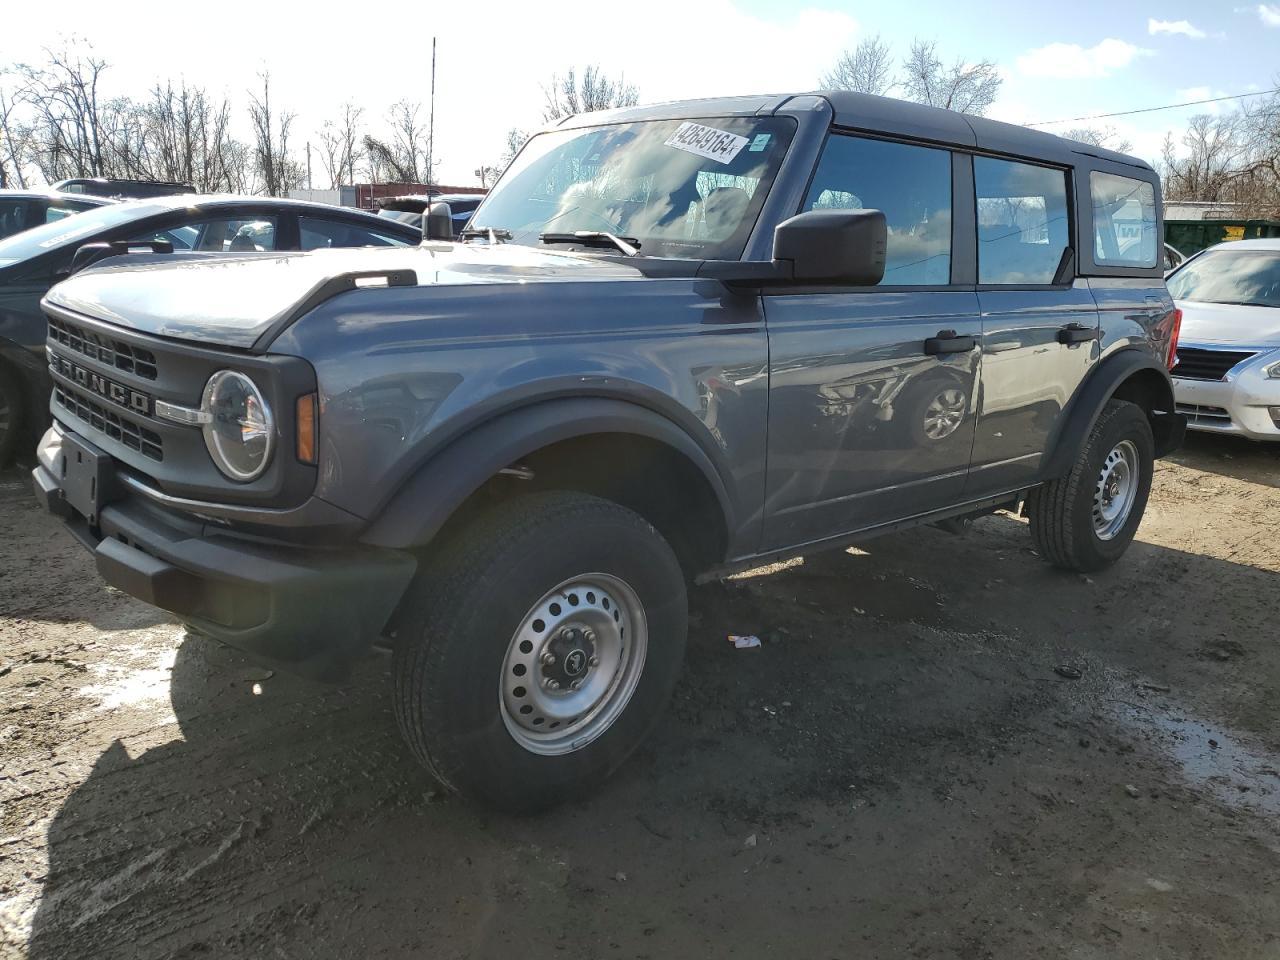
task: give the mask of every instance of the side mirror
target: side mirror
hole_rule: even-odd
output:
[[[440,202],[430,203],[423,214],[422,225],[422,236],[424,241],[455,241],[455,234],[451,208],[448,203]]]
[[[777,225],[774,236],[773,261],[780,266],[789,266],[792,282],[869,286],[877,285],[883,277],[886,257],[887,227],[884,214],[878,210],[815,210],[802,213]]]
[[[76,250],[66,275],[70,276],[102,260],[136,251],[143,251],[160,254],[171,254],[173,250],[172,242],[165,240],[152,240],[150,241],[127,241],[95,242],[84,244]]]

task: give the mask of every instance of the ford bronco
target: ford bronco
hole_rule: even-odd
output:
[[[1123,554],[1143,515],[1155,460],[1179,445],[1186,423],[1174,410],[1169,370],[1179,317],[1163,283],[1159,178],[1140,160],[1014,126],[872,96],[832,93],[696,101],[577,116],[530,140],[477,211],[461,242],[427,239],[416,248],[218,255],[193,262],[147,254],[111,258],[55,286],[45,298],[54,424],[39,444],[36,494],[92,551],[103,580],[272,665],[337,680],[381,638],[393,647],[394,706],[410,749],[446,786],[502,808],[536,809],[588,788],[617,767],[645,736],[675,684],[686,640],[686,583],[921,523],[955,526],[997,509],[1023,509],[1040,556],[1065,570],[1097,571]]]

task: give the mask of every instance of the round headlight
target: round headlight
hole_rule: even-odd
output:
[[[215,464],[224,475],[235,481],[246,482],[255,479],[267,468],[274,445],[274,424],[269,407],[252,380],[239,372],[223,370],[216,373],[209,379],[203,394],[202,409],[210,417],[203,427],[205,443]]]

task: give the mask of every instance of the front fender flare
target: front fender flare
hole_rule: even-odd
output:
[[[684,456],[700,470],[713,491],[723,513],[726,531],[733,535],[735,516],[733,490],[728,486],[727,471],[718,469],[710,454],[679,425],[652,410],[625,401],[598,397],[577,397],[543,401],[498,416],[468,431],[429,459],[397,491],[360,539],[371,545],[405,550],[426,545],[464,501],[500,470],[553,443],[593,434],[630,434],[662,442]]]
[[[1105,406],[1123,384],[1136,374],[1146,370],[1151,383],[1158,383],[1150,412],[1156,443],[1156,457],[1166,456],[1180,445],[1185,429],[1185,417],[1176,413],[1172,382],[1167,369],[1151,354],[1138,348],[1125,348],[1100,362],[1077,391],[1060,418],[1048,445],[1049,454],[1041,464],[1040,479],[1048,480],[1066,475]]]

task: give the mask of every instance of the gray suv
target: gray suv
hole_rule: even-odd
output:
[[[1025,129],[873,96],[830,93],[699,101],[578,116],[530,140],[473,217],[465,240],[386,250],[333,250],[173,263],[151,255],[114,258],[63,281],[45,297],[54,425],[40,442],[36,494],[91,550],[106,582],[269,664],[336,680],[381,637],[393,646],[396,713],[410,749],[445,785],[490,804],[521,810],[543,807],[598,783],[639,744],[673,689],[685,649],[687,583],[925,522],[952,526],[999,509],[1024,509],[1040,555],[1062,569],[1096,571],[1122,555],[1142,517],[1156,459],[1178,446],[1186,423],[1175,413],[1168,367],[1179,318],[1162,280],[1159,178],[1142,161]]]

